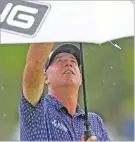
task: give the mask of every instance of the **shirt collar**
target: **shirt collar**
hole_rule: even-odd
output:
[[[82,115],[84,117],[85,116],[85,112],[84,111],[78,103],[77,106],[76,116],[78,116]]]
[[[50,104],[54,106],[57,110],[60,110],[64,108],[66,109],[64,105],[55,98],[54,96],[47,94],[47,96],[46,96]],[[77,104],[77,107],[75,117],[80,116],[84,116],[85,114],[85,113],[79,104]]]

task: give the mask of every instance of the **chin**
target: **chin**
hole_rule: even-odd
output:
[[[67,85],[72,86],[76,85],[75,81],[70,79],[70,80],[63,81],[65,82],[62,84],[69,86]]]

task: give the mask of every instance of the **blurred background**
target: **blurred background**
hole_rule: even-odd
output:
[[[89,111],[94,112],[100,115],[104,119],[105,126],[109,133],[111,139],[119,141],[134,141],[134,37],[129,37],[112,41],[113,43],[118,44],[121,49],[117,48],[108,42],[100,45],[83,43],[85,70],[86,86],[88,109]],[[22,86],[22,76],[25,64],[26,59],[26,55],[30,44],[22,44],[2,45],[0,44],[0,99],[0,140],[19,140],[19,129],[18,110],[19,102]],[[83,108],[83,95],[81,89],[79,96],[79,102]],[[54,46],[56,46],[62,43],[58,43]],[[74,44],[79,45],[79,42]]]

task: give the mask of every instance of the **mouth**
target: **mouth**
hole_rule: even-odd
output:
[[[62,74],[73,74],[74,76],[74,72],[71,70],[67,70]]]

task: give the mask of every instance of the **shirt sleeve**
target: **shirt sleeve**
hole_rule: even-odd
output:
[[[100,136],[100,141],[110,141],[109,135],[104,125],[103,119],[98,115],[97,114],[97,119],[100,131],[101,138]]]
[[[45,97],[43,93],[40,99],[40,100],[37,105],[33,105],[26,100],[23,94],[22,93],[20,100],[19,111],[20,127],[20,139],[23,140],[33,140],[31,141],[39,140],[40,138],[40,134],[37,133],[41,133],[38,130],[39,128],[42,129],[41,126],[44,125],[44,136],[42,136],[43,139],[47,141],[48,141],[47,126],[46,122],[43,123],[45,124],[40,124],[44,122],[40,121],[42,120],[44,116],[45,119],[45,106],[44,108],[45,102]]]

